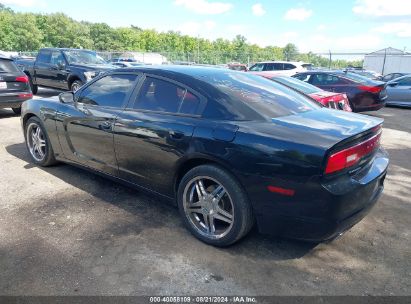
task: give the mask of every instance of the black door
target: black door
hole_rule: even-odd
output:
[[[72,105],[72,109],[59,118],[63,125],[61,129],[63,134],[59,134],[62,145],[64,156],[73,161],[112,175],[118,176],[118,169],[114,150],[113,139],[113,126],[116,118],[122,110],[127,102],[134,88],[139,75],[133,74],[117,73],[105,76],[91,83],[76,94],[76,102]]]
[[[115,147],[119,168],[120,177],[151,190],[167,194],[171,196],[173,192],[173,187],[172,183],[178,162],[190,147],[191,138],[195,128],[199,113],[204,105],[204,101],[200,96],[184,86],[170,80],[148,76],[144,81],[139,92],[135,95],[134,102],[118,116],[114,129],[115,133]]]
[[[55,88],[63,89],[67,90],[68,88],[68,73],[66,70],[67,63],[61,51],[52,51],[51,56],[50,64],[48,72],[49,76],[49,78],[47,86],[49,86]]]

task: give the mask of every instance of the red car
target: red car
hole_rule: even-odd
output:
[[[325,91],[317,87],[295,78],[290,77],[286,76],[260,75],[266,78],[291,88],[309,96],[325,106],[325,107],[352,112],[352,111],[347,95],[343,93],[338,93]]]

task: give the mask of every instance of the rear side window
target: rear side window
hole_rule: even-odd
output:
[[[264,70],[267,71],[275,71],[284,70],[284,64],[280,63],[267,63]]]
[[[51,51],[40,51],[40,53],[39,53],[37,58],[37,62],[44,63],[50,63],[51,59]]]
[[[291,70],[296,68],[296,66],[292,64],[284,64],[284,70]]]
[[[13,61],[5,59],[0,59],[0,73],[16,73],[20,72],[20,71]]]
[[[122,107],[128,95],[134,87],[135,82],[138,76],[130,74],[115,74],[106,76],[98,80],[87,87],[81,92],[78,101],[80,103],[98,106],[102,106],[118,108]]]
[[[262,77],[246,73],[241,73],[225,72],[216,74],[208,75],[203,77],[217,89],[222,93],[220,103],[224,106],[232,113],[233,119],[253,119],[246,115],[240,118],[236,111],[244,104],[262,116],[270,118],[285,116],[317,109],[322,108],[304,95],[282,85]]]
[[[164,80],[151,77],[147,77],[141,89],[137,100],[133,107],[136,109],[159,112],[186,114],[197,114],[200,104],[199,98],[184,88]]]

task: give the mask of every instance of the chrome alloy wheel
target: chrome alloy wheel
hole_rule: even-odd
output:
[[[74,93],[78,91],[81,86],[77,83],[74,83],[71,88],[72,92]]]
[[[27,132],[26,137],[27,143],[30,153],[35,160],[39,162],[43,161],[46,155],[46,140],[44,135],[39,125],[35,123],[30,123],[30,124],[27,129]]]
[[[234,205],[229,194],[219,182],[209,177],[202,176],[193,179],[185,186],[183,197],[183,204],[185,213],[191,224],[200,234],[208,238],[215,239],[220,239],[227,235],[232,229],[234,221]]]

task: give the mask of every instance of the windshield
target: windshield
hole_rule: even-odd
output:
[[[223,73],[216,73],[206,76],[207,80],[224,94],[229,101],[241,101],[253,109],[261,115],[271,118],[290,115],[317,109],[322,108],[304,95],[277,83],[263,77],[241,72],[225,72]]]
[[[64,53],[70,65],[71,64],[106,64],[106,61],[95,53],[95,52],[91,51],[75,50],[71,50],[69,51],[64,51]]]
[[[298,79],[290,77],[273,77],[272,80],[279,83],[283,84],[299,91],[305,94],[311,94],[316,93],[322,91],[321,89]]]

